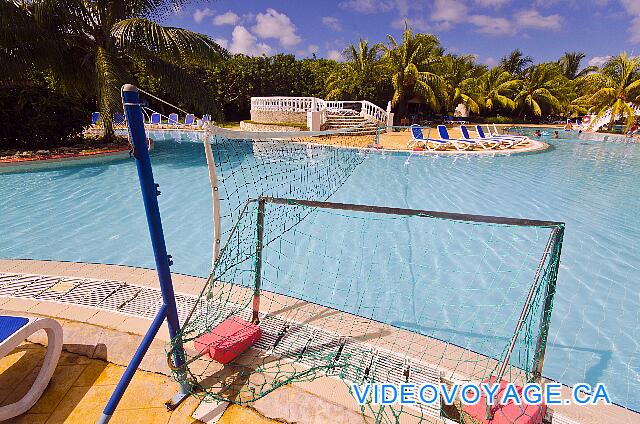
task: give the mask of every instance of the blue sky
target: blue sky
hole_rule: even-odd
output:
[[[634,53],[640,52],[640,0],[317,0],[262,0],[202,0],[184,7],[174,15],[165,19],[164,24],[186,28],[209,35],[232,52],[254,55],[284,52],[306,57],[314,53],[318,56],[339,59],[339,53],[348,44],[362,37],[374,42],[386,41],[387,33],[399,38],[405,19],[414,30],[436,34],[450,53],[477,54],[479,61],[490,65],[515,48],[519,48],[526,54],[533,56],[535,61],[556,60],[565,50],[580,50],[586,52],[588,61],[599,64],[608,56],[624,50]]]

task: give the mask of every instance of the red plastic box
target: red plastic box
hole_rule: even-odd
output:
[[[260,339],[262,332],[259,326],[243,320],[234,316],[227,319],[214,328],[211,332],[203,334],[194,341],[195,348],[200,352],[207,351],[206,353],[209,357],[222,364],[226,364],[232,361]]]
[[[473,418],[475,422],[483,424],[541,424],[546,411],[547,405],[529,405],[525,403],[518,405],[510,401],[504,405],[493,404],[494,415],[492,420],[486,420],[486,397],[482,394],[480,400],[476,405],[462,405],[463,412]],[[496,400],[502,398],[502,394],[509,382],[501,379],[499,391],[496,396]],[[482,382],[493,385],[495,382],[495,376]],[[522,387],[516,386],[519,395],[522,396]]]

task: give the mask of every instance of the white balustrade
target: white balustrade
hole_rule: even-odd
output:
[[[251,109],[261,111],[301,112],[322,112],[322,123],[325,123],[327,118],[327,111],[331,111],[352,110],[346,105],[352,105],[356,103],[361,103],[361,108],[360,113],[363,117],[379,122],[377,123],[386,124],[387,116],[387,111],[368,101],[327,101],[322,99],[311,97],[251,97]]]

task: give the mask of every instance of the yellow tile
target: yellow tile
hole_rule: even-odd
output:
[[[140,424],[156,424],[167,423],[170,417],[170,412],[163,406],[159,408],[131,409],[133,410],[116,410],[109,424],[129,424],[133,423]]]
[[[31,413],[50,413],[54,411],[59,403],[67,393],[73,384],[83,371],[86,365],[78,365],[60,366],[59,364],[47,388],[39,400],[30,410]]]
[[[265,417],[252,409],[231,404],[227,409],[217,424],[234,424],[238,423],[249,424],[274,424],[280,422]]]
[[[100,416],[115,386],[98,386],[96,387],[72,387],[65,395],[55,409],[48,420],[46,424],[71,423],[89,423],[96,422]]]
[[[199,399],[192,396],[190,396],[181,403],[177,409],[171,412],[171,416],[169,420],[169,424],[180,424],[191,423],[195,420],[191,417],[194,411],[197,407],[200,401]]]
[[[138,371],[134,376],[120,403],[119,408],[123,409],[135,409],[140,408],[140,405],[147,405],[150,407],[164,407],[164,403],[177,393],[179,388],[177,383],[165,376]]]
[[[101,361],[95,360],[87,366],[84,371],[76,381],[73,387],[95,386],[116,385],[122,376],[125,368]]]
[[[42,414],[26,413],[11,420],[11,424],[41,424],[45,423],[50,414]]]

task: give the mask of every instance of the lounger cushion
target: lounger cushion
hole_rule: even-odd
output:
[[[217,326],[210,332],[203,334],[194,341],[195,348],[200,352],[207,351],[207,355],[219,363],[224,364],[230,362],[258,341],[262,334],[262,332],[259,326],[243,320],[235,316],[227,319]]]
[[[485,424],[541,424],[546,411],[547,405],[529,405],[525,403],[518,405],[511,401],[504,405],[493,405],[494,417],[490,422],[486,418],[486,397],[482,395],[479,402],[474,405],[464,405],[462,407],[464,414],[470,416],[475,422]],[[504,380],[500,380],[500,388],[496,396],[496,400],[502,398],[503,392],[506,388],[508,382]],[[495,382],[495,376],[482,382],[493,385]],[[522,396],[522,387],[516,386],[519,396]]]
[[[4,316],[0,316],[0,343],[4,342],[4,341],[21,328],[28,323],[29,319],[24,317]]]

